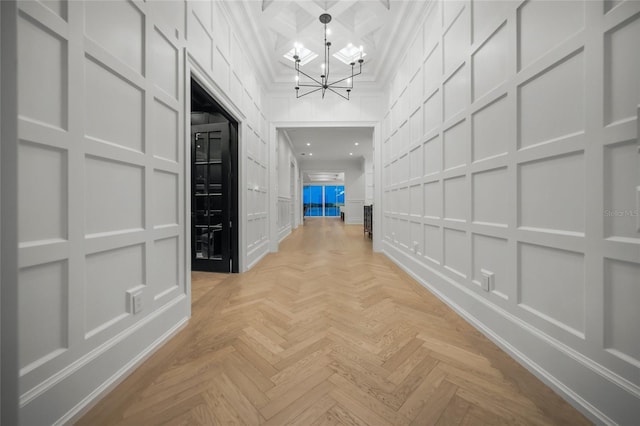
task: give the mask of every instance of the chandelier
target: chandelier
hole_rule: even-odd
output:
[[[331,42],[327,41],[327,25],[332,19],[330,14],[325,13],[319,16],[320,21],[324,26],[324,63],[321,65],[323,74],[321,74],[319,79],[314,78],[300,69],[300,63],[301,61],[298,50],[301,46],[296,43],[293,58],[295,63],[296,77],[295,76],[296,84],[295,89],[297,98],[299,98],[318,91],[322,92],[322,99],[328,90],[340,96],[345,99],[349,100],[351,91],[353,88],[353,78],[362,73],[363,55],[363,49],[361,45],[360,49],[358,63],[360,68],[356,74],[355,69],[356,62],[352,60],[350,64],[351,68],[351,75],[335,81],[330,82],[330,52]],[[301,74],[309,80],[301,81]],[[300,88],[307,88],[307,91],[300,93]],[[346,95],[338,90],[346,90]]]

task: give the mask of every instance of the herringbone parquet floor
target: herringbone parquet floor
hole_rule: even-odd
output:
[[[281,244],[280,252],[268,256],[250,272],[238,275],[193,273],[193,316],[185,330],[171,340],[79,421],[78,425],[291,425],[406,425],[589,424],[585,418],[382,255],[373,253],[361,226],[346,226],[336,219],[309,219]]]

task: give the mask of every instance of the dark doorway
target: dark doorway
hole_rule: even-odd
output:
[[[191,270],[215,272],[239,272],[238,255],[238,123],[214,99],[192,78],[191,83],[191,241],[192,256]]]

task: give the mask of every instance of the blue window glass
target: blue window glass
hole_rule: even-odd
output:
[[[344,186],[325,186],[325,202],[324,209],[325,207],[324,216],[340,216],[340,206],[344,204]]]
[[[303,198],[304,216],[323,216],[323,196],[322,198],[323,186],[305,186],[303,189]]]
[[[340,215],[340,207],[344,205],[344,186],[327,186],[309,185],[303,187],[303,200],[304,216],[326,216],[335,217]]]

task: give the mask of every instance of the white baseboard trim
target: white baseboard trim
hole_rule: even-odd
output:
[[[96,402],[99,397],[116,385],[165,342],[173,336],[188,321],[186,304],[190,301],[183,295],[155,311],[128,329],[88,353],[35,388],[25,393],[21,398],[20,423],[26,425],[66,424],[84,413],[86,407]]]
[[[281,242],[288,236],[291,234],[292,230],[291,226],[290,224],[286,226],[279,230],[279,237],[278,235],[279,240],[277,241]]]
[[[266,240],[261,243],[250,250],[247,255],[247,259],[248,263],[245,272],[251,269],[266,256],[269,252],[268,248],[269,246],[269,242],[270,241]]]
[[[60,425],[73,424],[94,407],[100,400],[114,389],[162,346],[182,330],[188,323],[189,318],[185,318],[178,323],[150,345],[147,349],[116,373],[108,380],[90,394],[64,416],[54,423],[55,426]]]
[[[571,348],[535,328],[521,319],[477,295],[472,291],[385,241],[383,241],[383,253],[424,287],[445,303],[537,377],[559,394],[591,420],[598,424],[633,424],[640,416],[640,399],[637,386]]]

